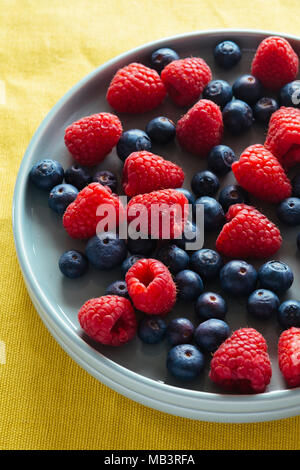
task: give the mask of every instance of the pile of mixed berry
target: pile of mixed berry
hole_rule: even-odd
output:
[[[298,57],[288,41],[279,37],[268,37],[258,45],[248,75],[241,76],[231,85],[223,80],[213,80],[210,68],[201,57],[180,58],[174,49],[164,48],[154,51],[151,57],[151,68],[140,63],[132,63],[116,72],[108,88],[106,98],[112,109],[119,113],[143,113],[158,107],[167,95],[179,107],[190,108],[175,125],[167,116],[154,117],[147,125],[145,130],[133,129],[123,132],[122,122],[115,114],[104,112],[84,117],[65,129],[65,145],[77,163],[64,170],[58,161],[47,159],[39,162],[31,168],[30,179],[37,187],[49,192],[49,207],[62,217],[64,228],[72,239],[87,239],[85,253],[73,250],[62,253],[58,267],[67,278],[77,278],[85,274],[90,265],[104,271],[120,266],[124,277],[107,287],[105,296],[88,300],[79,310],[78,317],[81,328],[94,340],[105,345],[121,346],[137,335],[144,343],[155,344],[164,340],[169,344],[166,367],[173,376],[184,381],[196,379],[203,370],[208,351],[211,355],[209,378],[222,388],[242,392],[263,392],[270,381],[272,372],[266,341],[255,328],[241,328],[231,333],[229,325],[225,321],[228,303],[220,294],[204,290],[207,281],[218,278],[223,292],[233,297],[246,296],[249,315],[261,319],[276,317],[283,330],[278,343],[278,365],[289,387],[300,386],[300,302],[296,300],[281,301],[280,297],[290,288],[294,279],[293,272],[287,264],[272,258],[282,245],[282,236],[276,225],[257,209],[249,204],[248,195],[277,206],[277,214],[280,222],[293,226],[300,225],[300,175],[290,181],[286,170],[300,162],[300,81],[295,80],[298,72]],[[116,230],[124,220],[133,220],[130,210],[134,204],[141,204],[148,212],[151,227],[151,208],[155,204],[180,207],[203,206],[205,232],[218,231],[214,250],[206,248],[194,251],[185,251],[185,236],[179,237],[187,229],[196,234],[198,226],[184,217],[182,224],[172,219],[169,240],[163,240],[161,226],[154,238],[122,239]],[[208,169],[194,174],[191,183],[192,191],[182,188],[185,173],[178,165],[150,152],[153,144],[164,146],[176,139],[182,149],[200,158],[207,158]],[[238,160],[232,149],[221,143],[224,128],[234,136],[246,132],[256,120],[266,125],[266,138],[264,144],[255,144],[245,149]],[[219,67],[230,69],[241,60],[242,52],[237,44],[227,40],[215,46],[214,57]],[[129,197],[126,208],[117,196],[120,185],[117,176],[110,171],[92,171],[116,147],[118,158],[124,162],[121,193]],[[177,300],[193,301],[199,325],[184,317],[167,319]],[[97,227],[105,215],[96,210],[103,205],[116,211],[115,230],[98,232]],[[223,188],[216,199],[221,177],[232,170],[237,183]],[[258,271],[246,259],[265,259]]]

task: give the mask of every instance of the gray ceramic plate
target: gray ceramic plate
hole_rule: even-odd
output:
[[[110,109],[104,97],[109,83],[117,69],[133,61],[148,63],[150,53],[158,47],[169,46],[178,51],[181,57],[194,55],[203,57],[211,67],[215,78],[223,78],[231,82],[238,76],[248,72],[254,51],[259,43],[269,32],[241,31],[214,31],[188,34],[158,41],[138,48],[113,59],[90,74],[68,92],[51,111],[42,123],[33,138],[22,161],[15,188],[13,218],[15,242],[20,264],[29,293],[37,310],[50,332],[73,359],[100,381],[122,394],[147,406],[180,416],[210,421],[245,422],[269,420],[297,415],[300,410],[300,389],[287,390],[279,372],[277,362],[277,343],[280,330],[275,320],[262,323],[246,316],[245,300],[229,300],[229,310],[227,320],[232,329],[245,326],[254,326],[264,335],[268,343],[273,369],[272,381],[264,394],[246,396],[221,393],[208,379],[209,357],[206,369],[198,381],[184,386],[168,374],[165,365],[168,346],[164,343],[154,346],[143,345],[138,338],[121,348],[103,347],[95,344],[82,334],[77,319],[78,309],[87,299],[104,294],[107,284],[121,277],[119,271],[103,273],[92,269],[84,278],[73,281],[63,278],[58,269],[58,260],[61,253],[70,248],[84,249],[82,241],[73,241],[65,234],[60,218],[47,207],[47,195],[31,186],[28,181],[28,174],[34,162],[46,157],[58,159],[66,168],[72,161],[64,145],[64,129],[72,122],[83,116]],[[232,39],[240,45],[244,54],[240,64],[231,71],[225,72],[217,67],[213,58],[213,47],[223,39]],[[181,164],[186,172],[185,187],[189,188],[191,177],[195,172],[206,168],[206,162],[184,152],[175,143],[163,148],[154,148],[153,151]],[[284,243],[278,257],[291,265],[295,274],[294,286],[289,290],[288,297],[298,297],[300,272],[295,240],[297,231],[284,228]],[[176,121],[184,111],[167,100],[159,109],[141,116],[121,116],[125,129],[136,127],[144,129],[147,122],[154,116],[165,115]],[[224,142],[230,145],[237,153],[250,144],[264,142],[265,129],[255,124],[250,131],[241,137],[225,135]],[[193,308],[190,304],[179,303],[169,317],[187,316],[197,323]],[[121,173],[121,163],[114,152],[98,167]],[[277,222],[274,209],[252,200],[273,220]],[[294,37],[287,38],[300,56],[300,40]],[[215,235],[205,240],[205,246],[214,247]],[[219,285],[207,285],[206,289],[219,291]],[[230,175],[223,180],[224,185],[234,180]]]

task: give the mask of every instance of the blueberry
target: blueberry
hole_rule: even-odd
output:
[[[240,100],[236,99],[237,100],[230,101],[225,107],[223,111],[223,119],[224,125],[230,133],[238,135],[242,133],[252,126],[254,119],[252,110],[250,106],[246,103]]]
[[[107,170],[103,170],[95,173],[93,177],[93,182],[97,182],[104,186],[106,186],[110,188],[112,192],[112,193],[116,193],[118,188],[118,180],[115,174]]]
[[[206,231],[211,231],[220,228],[224,224],[225,220],[225,215],[222,207],[218,201],[211,197],[207,196],[203,196],[203,197],[196,199],[193,209],[195,214],[197,204],[198,205],[204,205],[204,227]]]
[[[147,316],[140,320],[138,327],[138,331],[137,332],[139,337],[144,343],[151,344],[155,344],[160,342],[164,339],[166,332],[167,326],[165,321],[162,317],[155,315]]]
[[[189,205],[190,204],[194,204],[195,200],[195,197],[192,193],[192,192],[184,188],[176,188],[176,192],[177,191],[185,195],[188,200]]]
[[[61,184],[54,187],[50,192],[48,200],[48,204],[51,209],[59,215],[63,215],[69,204],[75,200],[77,196],[79,191],[75,186],[68,184]]]
[[[197,298],[195,305],[195,311],[200,320],[202,321],[213,318],[219,319],[223,320],[225,318],[227,311],[227,304],[224,298],[218,294],[211,292],[206,292],[201,295]]]
[[[300,233],[298,233],[296,243],[297,243],[297,247],[299,251],[300,249]]]
[[[62,183],[64,176],[64,171],[62,165],[58,162],[54,160],[49,159],[45,159],[38,162],[32,167],[29,175],[32,182],[40,189],[50,191],[53,187]]]
[[[188,249],[187,245],[190,244],[195,244],[196,247],[197,245],[197,240],[201,240],[201,233],[200,229],[196,223],[189,221],[187,221],[182,234],[182,238],[174,239],[173,242],[175,244],[180,248],[187,251],[188,252],[193,250],[193,246]]]
[[[129,250],[131,254],[138,254],[142,255],[147,256],[155,250],[157,245],[157,240],[151,239],[145,239],[139,238],[135,240],[129,237],[127,241],[128,250]]]
[[[223,80],[218,79],[210,82],[208,84],[203,91],[203,98],[210,100],[214,102],[222,108],[233,98],[232,88],[229,83]]]
[[[265,319],[272,317],[273,315],[277,313],[280,302],[278,296],[273,292],[269,290],[265,289],[258,289],[253,292],[248,298],[247,307],[248,313],[256,318]]]
[[[167,356],[167,368],[170,373],[175,377],[180,380],[184,381],[188,381],[196,379],[202,371],[204,367],[204,357],[202,353],[194,346],[189,344],[179,344],[170,349]]]
[[[135,263],[141,259],[145,258],[144,257],[140,255],[132,255],[130,256],[124,260],[121,266],[121,271],[123,276],[125,276],[127,272]]]
[[[295,226],[300,224],[300,198],[295,197],[291,197],[282,201],[277,208],[277,214],[280,221],[286,224],[291,226]]]
[[[176,274],[174,279],[178,290],[178,298],[187,301],[192,301],[198,298],[198,297],[203,291],[203,283],[201,277],[196,273],[190,270],[186,269]]]
[[[86,186],[92,181],[92,176],[89,169],[83,167],[78,164],[74,164],[65,170],[65,182],[74,186],[79,190],[81,190]]]
[[[203,278],[208,279],[212,279],[217,277],[223,265],[222,257],[215,251],[211,249],[202,249],[198,250],[191,255],[190,261],[190,265],[191,269],[199,274]]]
[[[286,328],[295,327],[300,327],[300,302],[295,300],[287,300],[280,305],[278,310],[277,317],[278,321],[282,327]]]
[[[210,171],[202,171],[196,173],[193,177],[191,182],[191,186],[192,190],[198,197],[205,196],[213,196],[218,190],[220,186],[220,183],[218,178],[215,174]]]
[[[121,265],[125,258],[127,253],[127,249],[126,244],[124,240],[119,238],[115,233],[109,232],[105,232],[90,238],[86,246],[86,255],[92,265],[96,268],[100,270],[108,270],[114,268],[119,265]]]
[[[246,191],[241,187],[238,185],[228,185],[222,189],[219,195],[219,202],[223,208],[225,212],[227,212],[230,206],[236,204],[247,203],[248,199],[248,195]]]
[[[264,97],[260,99],[259,99],[255,105],[254,108],[254,116],[257,121],[264,123],[268,123],[272,114],[279,108],[279,106],[276,100],[272,98],[268,97]]]
[[[257,281],[257,272],[253,266],[244,261],[238,260],[233,260],[224,265],[220,272],[220,280],[222,289],[233,296],[241,296],[248,295],[255,290],[256,285]]]
[[[85,274],[88,269],[88,261],[85,255],[79,251],[73,250],[69,250],[62,254],[59,260],[59,268],[62,273],[67,277],[72,279],[80,277]]]
[[[279,97],[281,106],[300,108],[300,80],[295,80],[285,85],[281,88]]]
[[[128,298],[129,297],[128,293],[127,286],[126,282],[123,280],[117,280],[112,283],[106,288],[105,295],[117,295],[119,296]]]
[[[291,286],[293,282],[294,278],[293,273],[291,269],[286,263],[279,261],[274,260],[267,262],[261,266],[258,272],[258,279],[261,287],[275,292],[280,294],[286,292]]]
[[[176,133],[176,127],[173,121],[165,117],[161,116],[153,119],[147,124],[146,129],[146,134],[150,137],[151,141],[160,144],[164,145],[170,142],[175,139]]]
[[[169,343],[174,346],[180,344],[185,344],[190,342],[193,338],[194,331],[194,327],[192,323],[189,319],[185,318],[177,318],[171,320],[167,327],[166,336]]]
[[[230,336],[230,329],[227,323],[222,320],[214,318],[212,318],[205,321],[198,326],[195,331],[194,337],[197,344],[202,349],[209,352],[213,352],[217,350],[222,343]]]
[[[128,156],[133,152],[144,150],[150,151],[152,146],[151,145],[151,141],[148,135],[144,131],[137,129],[130,129],[132,130],[125,131],[122,135],[117,145],[117,153],[119,158],[124,162]]]
[[[218,145],[213,147],[209,154],[207,159],[208,167],[211,171],[221,175],[227,174],[231,169],[232,163],[237,159],[235,154],[233,150],[229,147],[225,145]]]
[[[158,71],[160,73],[166,65],[167,65],[173,61],[179,59],[179,55],[172,49],[168,48],[160,48],[152,53],[150,61],[151,65],[151,67]]]
[[[292,182],[292,186],[293,196],[299,198],[300,198],[300,175],[298,175],[293,178],[291,184]]]
[[[215,48],[214,53],[214,57],[218,65],[224,69],[228,69],[236,65],[240,61],[241,57],[241,51],[239,47],[234,41],[227,40],[218,44]]]
[[[177,274],[178,272],[188,268],[189,262],[189,255],[175,244],[165,245],[165,246],[161,247],[157,254],[157,258],[164,264],[166,265],[172,274]]]
[[[263,87],[260,81],[256,77],[246,74],[248,75],[243,75],[236,79],[232,87],[233,95],[238,99],[247,103],[251,105],[257,102],[261,98],[263,91]]]

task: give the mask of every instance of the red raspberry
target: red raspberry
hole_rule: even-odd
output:
[[[87,301],[79,310],[78,317],[80,325],[90,338],[102,344],[115,346],[119,346],[128,342],[136,335],[137,323],[134,310],[129,300],[123,297],[115,295],[107,295],[99,298],[94,298]]]
[[[300,162],[300,110],[292,107],[282,107],[272,114],[269,124],[268,131],[265,143],[265,147],[272,152],[275,157],[277,158],[284,168],[288,168]]]
[[[123,188],[127,196],[132,196],[149,192],[161,189],[174,188],[178,188],[182,186],[184,179],[184,172],[179,166],[158,156],[146,151],[133,152],[126,160],[123,170]]]
[[[91,183],[82,190],[79,193],[76,198],[67,208],[63,217],[63,226],[72,238],[79,238],[83,239],[93,237],[96,233],[97,225],[104,217],[108,219],[108,224],[109,230],[113,230],[125,218],[125,211],[118,197],[112,194],[110,189],[98,183]],[[104,204],[110,207],[113,211],[113,215],[108,214],[104,211],[102,215],[97,215],[96,213],[99,206]]]
[[[241,155],[239,161],[233,162],[232,169],[234,174],[238,182],[244,189],[248,191],[256,197],[271,203],[278,203],[291,195],[291,184],[283,169],[277,159],[262,145],[257,144],[248,147]]]
[[[146,235],[151,236],[151,238],[159,238],[168,239],[179,238],[183,231],[188,215],[188,200],[183,194],[173,189],[165,189],[145,194],[137,195],[132,198],[128,204],[127,209],[127,215],[128,223],[132,223],[136,219],[136,224],[140,231]]]
[[[122,133],[122,125],[118,117],[109,113],[104,112],[82,118],[68,126],[65,132],[65,144],[72,155],[81,165],[88,166],[92,166],[101,162],[111,151],[116,144],[117,144]]]
[[[233,333],[231,337],[224,342],[213,355],[209,376],[211,380],[220,386],[226,389],[247,393],[259,393],[265,390],[270,381],[272,373],[270,360],[267,351],[267,345],[265,340],[259,332],[252,328],[241,328]]]
[[[106,98],[109,103],[116,111],[124,113],[141,113],[149,111],[157,107],[162,102],[166,95],[166,89],[159,75],[156,71],[138,63],[132,63],[127,66],[117,71],[110,84]]]
[[[227,221],[217,239],[216,244],[217,250],[222,254],[231,258],[266,258],[274,254],[280,248],[282,241],[281,235],[279,229],[265,216],[253,207],[243,204],[235,204],[230,207],[226,215]]]
[[[289,387],[295,387],[300,386],[300,328],[292,327],[283,332],[279,338],[278,347],[278,355],[279,367]]]
[[[223,123],[221,109],[214,103],[212,101],[203,99],[199,101],[178,121],[176,131],[178,140],[181,146],[188,151],[205,158],[213,146],[220,144],[223,131]]]
[[[161,78],[171,98],[177,105],[184,106],[192,105],[200,96],[206,86],[212,80],[212,74],[210,69],[206,62],[202,59],[197,57],[192,57],[188,58],[173,61],[166,66],[161,73]]]
[[[125,278],[129,295],[136,309],[148,314],[159,315],[163,315],[169,312],[175,304],[176,300],[176,286],[168,269],[163,263],[154,259],[141,259],[134,264],[128,271]]]
[[[259,79],[265,87],[273,90],[277,90],[287,83],[295,80],[298,70],[299,61],[297,55],[287,40],[283,38],[275,36],[270,36],[263,40],[258,47],[252,63],[251,73]]]

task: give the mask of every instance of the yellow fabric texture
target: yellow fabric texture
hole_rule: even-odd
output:
[[[299,34],[300,27],[299,0],[254,0],[247,2],[236,0],[33,0],[0,0],[0,176],[1,180],[0,227],[0,271],[1,275],[0,340],[6,343],[7,364],[0,364],[0,449],[153,449],[157,450],[220,449],[300,449],[300,417],[271,422],[251,424],[216,424],[180,418],[156,411],[136,403],[116,393],[100,383],[79,367],[57,344],[41,321],[28,296],[16,258],[11,225],[11,204],[14,185],[21,159],[32,136],[40,122],[61,96],[82,77],[107,60],[131,48],[159,38],[191,31],[218,28],[252,28]]]

